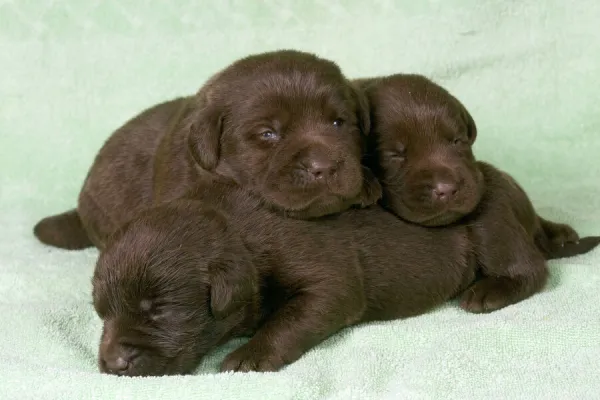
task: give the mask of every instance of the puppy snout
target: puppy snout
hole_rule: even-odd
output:
[[[116,375],[125,375],[129,369],[134,360],[137,355],[137,350],[129,348],[119,345],[114,347],[114,348],[104,352],[101,356],[101,361],[104,372]]]
[[[317,151],[309,152],[300,160],[300,167],[310,176],[315,179],[326,179],[335,174],[340,164],[324,150]]]
[[[447,202],[451,199],[457,194],[459,189],[457,184],[452,182],[446,181],[439,181],[434,184],[432,189],[432,193],[434,200],[443,202]]]
[[[446,168],[435,169],[431,168],[425,168],[417,171],[412,175],[407,176],[406,181],[409,189],[407,199],[409,202],[417,207],[426,206],[437,208],[450,206],[453,202],[457,200],[461,190],[462,182],[452,171]]]
[[[114,374],[121,374],[129,368],[129,361],[119,355],[118,357],[110,357],[104,359],[105,366],[108,372]]]
[[[310,160],[304,164],[307,171],[309,173],[317,179],[330,176],[334,174],[337,168],[337,163],[330,160],[324,159],[314,159]]]

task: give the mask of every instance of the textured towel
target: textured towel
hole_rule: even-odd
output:
[[[547,290],[530,299],[488,315],[469,315],[452,303],[424,316],[393,322],[372,324],[342,331],[278,374],[216,374],[218,363],[239,341],[233,342],[210,355],[193,376],[134,379],[99,375],[95,360],[101,325],[91,306],[91,279],[97,250],[70,252],[43,246],[32,237],[32,227],[39,218],[73,207],[83,179],[96,151],[111,131],[145,107],[178,95],[192,93],[212,74],[235,59],[254,52],[284,48],[307,50],[337,61],[350,78],[398,72],[422,72],[448,88],[463,101],[479,125],[476,154],[514,175],[529,193],[542,216],[573,224],[582,234],[600,234],[600,4],[597,0],[561,1],[557,0],[333,1],[192,1],[0,0],[0,321],[0,398],[5,399],[331,399],[600,399],[600,249],[580,257],[550,262],[552,278]]]

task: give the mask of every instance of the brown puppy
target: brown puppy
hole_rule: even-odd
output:
[[[255,332],[251,340],[228,356],[222,366],[222,370],[261,371],[276,370],[300,357],[306,351],[336,331],[354,323],[398,318],[420,314],[463,292],[474,280],[479,266],[506,249],[489,235],[498,228],[498,219],[489,219],[491,226],[485,227],[485,214],[472,223],[455,223],[443,228],[425,227],[404,221],[378,207],[350,211],[315,221],[289,219],[262,206],[262,199],[235,187],[211,183],[191,195],[196,201],[179,200],[144,212],[114,237],[100,257],[93,281],[95,307],[105,323],[98,357],[101,371],[122,375],[153,375],[190,373],[208,350],[229,338]],[[518,196],[491,197],[487,203],[485,194],[479,204],[501,204],[490,213],[505,213],[509,220],[520,203]],[[516,241],[516,252],[531,248],[529,240]],[[468,300],[473,304],[488,307],[492,298]],[[539,252],[532,252],[535,261],[544,259]],[[498,194],[507,193],[505,188],[499,188]]]
[[[250,328],[257,313],[252,304],[258,291],[258,273],[240,237],[227,228],[227,220],[212,208],[191,202],[179,201],[169,205],[142,211],[139,217],[130,222],[124,231],[118,231],[106,250],[101,252],[93,278],[93,291],[94,305],[99,316],[105,320],[100,345],[99,369],[104,372],[129,375],[163,375],[189,372],[197,366],[199,357],[229,337],[247,334],[242,325],[248,314]],[[245,308],[235,303],[240,300],[250,300]]]
[[[468,229],[462,225],[440,229],[423,227],[405,222],[378,206],[348,211],[314,221],[291,219],[264,208],[261,199],[238,188],[214,183],[191,195],[195,200],[178,200],[143,212],[112,239],[100,255],[93,280],[94,305],[104,324],[99,353],[100,371],[121,375],[154,375],[190,373],[207,351],[230,338],[254,333],[250,341],[228,355],[222,365],[224,371],[272,371],[292,362],[330,335],[347,326],[366,321],[395,319],[424,313],[464,290],[474,280],[476,267]]]
[[[486,163],[476,161],[471,148],[477,136],[477,129],[472,117],[462,104],[442,87],[420,75],[394,75],[389,77],[359,80],[355,82],[365,90],[373,110],[371,118],[373,130],[370,152],[372,156],[370,163],[380,178],[384,189],[383,204],[394,213],[407,221],[426,226],[461,224],[469,228],[478,264],[484,277],[468,289],[462,297],[462,307],[471,312],[487,312],[515,303],[539,291],[545,284],[548,273],[545,259],[571,256],[587,252],[598,245],[600,237],[589,237],[579,240],[578,234],[570,226],[545,220],[537,215],[526,193],[511,177]]]
[[[296,51],[276,51],[247,57],[235,62],[211,78],[196,96],[176,99],[150,108],[128,122],[110,137],[99,152],[84,183],[76,210],[43,219],[34,228],[35,235],[44,243],[65,248],[76,249],[94,245],[101,248],[109,234],[147,207],[178,198],[190,188],[202,182],[209,171],[228,178],[261,198],[265,206],[284,212],[290,217],[306,219],[339,212],[353,205],[365,206],[376,202],[381,194],[377,180],[360,166],[364,133],[369,132],[369,113],[365,98],[343,75],[336,64],[310,54]]]

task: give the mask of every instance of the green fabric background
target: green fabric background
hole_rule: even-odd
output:
[[[97,251],[68,252],[46,247],[35,241],[30,229],[39,218],[71,208],[94,155],[111,131],[146,106],[178,95],[192,93],[212,74],[235,59],[254,52],[283,48],[308,50],[337,61],[350,78],[407,71],[425,73],[454,92],[471,111],[480,129],[475,153],[514,175],[530,194],[541,215],[572,224],[583,234],[600,234],[600,4],[595,0],[564,1],[552,0],[341,1],[154,1],[2,0],[0,10],[0,399],[178,398],[183,399],[467,399],[474,398],[525,399],[557,398],[600,399],[600,249],[585,256],[550,263],[553,277],[547,290],[531,299],[489,315],[468,315],[452,303],[427,315],[402,321],[373,324],[341,332],[280,373],[239,375],[215,374],[218,363],[237,341],[207,357],[196,376],[132,379],[99,375],[94,359],[101,327],[90,303],[90,280]]]

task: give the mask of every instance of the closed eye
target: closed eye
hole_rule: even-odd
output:
[[[404,144],[400,142],[396,142],[391,150],[388,150],[384,151],[383,156],[384,154],[384,159],[387,159],[391,161],[404,161],[406,158],[406,148]]]
[[[391,161],[404,161],[406,157],[405,153],[404,152],[392,151],[387,151],[385,152],[384,153],[384,158]]]

